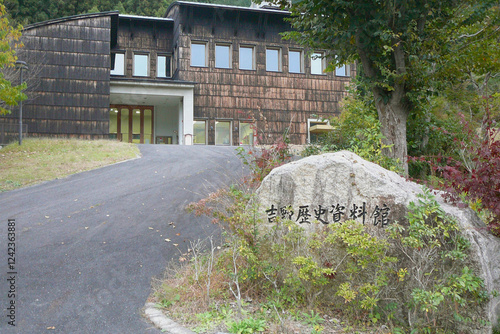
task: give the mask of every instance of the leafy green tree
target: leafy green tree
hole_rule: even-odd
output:
[[[13,67],[17,59],[15,53],[14,48],[20,47],[18,41],[21,35],[22,26],[13,27],[9,20],[3,0],[0,0],[0,115],[10,113],[7,107],[17,105],[18,102],[25,99],[26,97],[22,92],[26,85],[22,85],[12,86],[11,82],[6,78],[3,70],[9,67]]]
[[[114,7],[110,10],[115,10],[119,11],[120,14],[126,14],[126,12],[122,2],[117,3],[119,4],[114,5]]]
[[[436,72],[442,70],[435,65],[444,64],[444,53],[468,47],[489,33],[498,35],[498,17],[488,17],[498,4],[496,0],[465,1],[451,0],[410,1],[398,0],[373,0],[355,1],[333,0],[328,1],[316,0],[303,0],[289,5],[287,1],[277,0],[284,7],[289,8],[292,13],[290,21],[295,31],[287,33],[286,37],[294,39],[312,49],[326,49],[329,62],[328,70],[332,70],[338,65],[359,61],[360,74],[373,94],[386,147],[384,154],[391,158],[399,159],[407,173],[407,146],[406,139],[407,121],[410,114],[416,110],[415,106],[423,96],[434,93]],[[474,31],[474,39],[458,35],[458,31],[466,28]]]
[[[72,0],[3,0],[13,20],[24,25],[62,17],[98,11],[118,10],[122,14],[127,14],[164,17],[167,7],[176,0],[92,0],[88,1]],[[251,4],[251,0],[200,0],[197,2],[203,2],[242,6],[247,7]]]
[[[448,22],[447,31],[442,35],[446,37],[441,44],[441,56],[437,58],[433,69],[435,77],[429,90],[433,91],[435,96],[428,97],[426,103],[419,103],[418,110],[410,115],[408,126],[408,154],[414,157],[425,156],[426,160],[447,161],[441,157],[449,157],[455,160],[461,160],[463,156],[463,149],[461,143],[475,146],[462,123],[456,121],[464,116],[471,127],[481,129],[482,135],[486,135],[485,129],[489,118],[500,120],[500,49],[500,42],[498,18],[500,14],[500,6],[485,8],[484,4],[478,3],[474,6],[466,7],[460,11],[463,17],[468,17],[471,13],[483,11],[482,19],[472,24],[458,24],[460,21]],[[410,176],[427,179],[425,174],[433,174],[426,164],[414,159],[410,166]]]
[[[457,79],[451,82],[453,84],[465,82],[472,85],[472,88],[481,96],[488,96],[488,87],[490,80],[496,77],[500,76],[500,34],[498,33],[500,29],[500,5],[497,1],[496,6],[488,9],[480,2],[468,8],[461,14],[465,16],[477,15],[476,11],[484,12],[481,20],[464,25],[450,24],[448,35],[455,40],[462,41],[462,43],[446,43],[444,47],[446,51],[440,59],[438,65],[442,68],[441,73],[442,77]]]
[[[87,11],[90,13],[96,13],[100,12],[100,9],[95,5]]]

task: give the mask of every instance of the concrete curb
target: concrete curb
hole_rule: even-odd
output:
[[[196,334],[196,333],[185,328],[181,326],[175,322],[164,315],[162,311],[156,308],[154,303],[146,303],[144,312],[148,320],[149,320],[157,327],[166,333],[173,334]]]

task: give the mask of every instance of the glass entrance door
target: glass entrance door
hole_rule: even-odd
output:
[[[154,143],[153,139],[154,133],[154,106],[138,106],[116,105],[110,105],[110,120],[109,135],[110,139],[116,139],[120,141],[132,143],[149,144]]]

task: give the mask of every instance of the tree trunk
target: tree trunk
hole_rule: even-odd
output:
[[[409,105],[407,101],[404,76],[406,72],[406,66],[405,53],[400,40],[392,40],[394,66],[395,70],[398,75],[389,93],[376,85],[372,86],[376,106],[381,127],[381,132],[384,137],[383,144],[391,147],[383,149],[382,153],[386,156],[393,159],[399,160],[399,164],[402,168],[406,176],[408,173],[406,131],[407,120],[409,113]],[[361,41],[362,31],[358,31],[356,39],[357,50],[362,64],[365,76],[375,82],[381,80],[380,75],[377,70],[377,64],[369,57],[368,49],[364,42]],[[389,95],[389,101],[385,103],[383,97]],[[383,78],[382,81],[387,83],[387,78]]]
[[[383,148],[383,154],[388,157],[394,159],[399,160],[399,164],[403,169],[405,175],[408,175],[407,146],[406,136],[407,120],[409,113],[409,108],[399,101],[392,98],[390,100],[386,105],[381,98],[376,98],[376,106],[381,126],[381,132],[385,139],[383,139],[383,144],[391,147]]]

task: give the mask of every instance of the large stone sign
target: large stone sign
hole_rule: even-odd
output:
[[[366,161],[348,151],[339,152],[310,157],[290,163],[275,169],[266,177],[257,192],[257,200],[262,218],[269,224],[273,224],[282,217],[293,221],[307,229],[313,229],[318,226],[341,223],[346,220],[355,220],[365,224],[366,228],[375,233],[380,232],[395,221],[403,223],[408,210],[408,203],[417,201],[416,195],[422,192],[421,186],[405,179],[375,164]],[[440,196],[436,196],[444,211],[458,220],[463,234],[471,243],[472,255],[489,292],[500,291],[500,239],[492,236],[474,212],[469,209],[460,209],[445,202]],[[492,324],[496,325],[500,316],[500,296],[490,298],[486,311]]]

